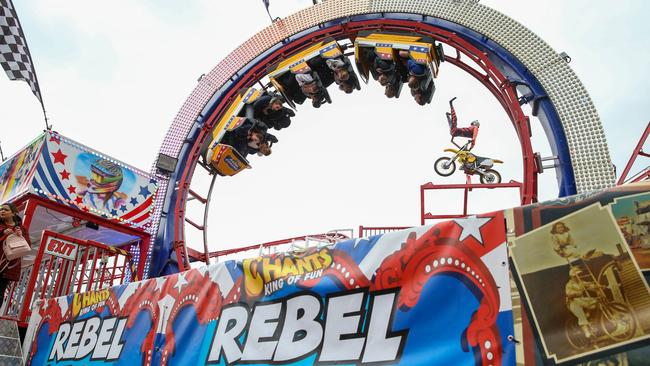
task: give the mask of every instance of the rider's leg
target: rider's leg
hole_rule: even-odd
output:
[[[584,306],[583,302],[581,298],[575,298],[570,301],[569,305],[569,309],[577,319],[579,325],[583,331],[586,337],[592,337],[593,335],[591,331],[591,327],[586,314],[584,310]]]
[[[452,105],[450,113],[450,117],[448,119],[449,126],[451,135],[456,137],[457,127],[457,115]]]

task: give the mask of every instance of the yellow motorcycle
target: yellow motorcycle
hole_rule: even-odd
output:
[[[501,176],[496,170],[492,169],[495,163],[504,163],[500,160],[477,156],[471,153],[468,147],[471,141],[468,141],[464,146],[459,146],[454,143],[460,149],[445,149],[444,152],[449,152],[455,154],[451,157],[441,157],[436,160],[434,164],[434,170],[441,176],[447,177],[453,174],[456,170],[456,161],[458,161],[460,168],[468,175],[474,175],[478,174],[480,178],[480,182],[484,184],[497,184],[501,182]]]

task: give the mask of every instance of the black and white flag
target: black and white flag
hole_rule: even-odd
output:
[[[32,91],[42,104],[43,104],[40,90],[34,67],[24,34],[22,30],[15,10],[11,0],[0,0],[0,63],[11,80],[24,80],[29,84]]]
[[[271,22],[273,22],[273,19],[270,13],[269,8],[270,4],[270,0],[262,0],[270,19],[271,19]]]

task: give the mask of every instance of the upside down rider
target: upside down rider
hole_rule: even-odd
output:
[[[449,101],[450,107],[450,113],[447,113],[447,118],[450,130],[450,134],[452,135],[452,139],[455,137],[461,137],[470,139],[471,143],[469,149],[470,150],[475,146],[476,140],[478,135],[480,124],[477,120],[472,121],[469,127],[457,127],[457,116],[455,110],[453,106],[453,101],[457,98],[455,97]]]

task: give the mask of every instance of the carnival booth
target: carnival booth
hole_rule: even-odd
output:
[[[32,249],[23,259],[20,280],[9,285],[6,300],[0,310],[0,316],[18,321],[19,325],[25,326],[30,316],[30,309],[35,300],[106,288],[140,279],[144,273],[145,261],[139,261],[139,253],[146,253],[149,247],[150,214],[157,187],[156,182],[150,175],[48,130],[0,165],[0,203],[12,202],[20,209]]]

